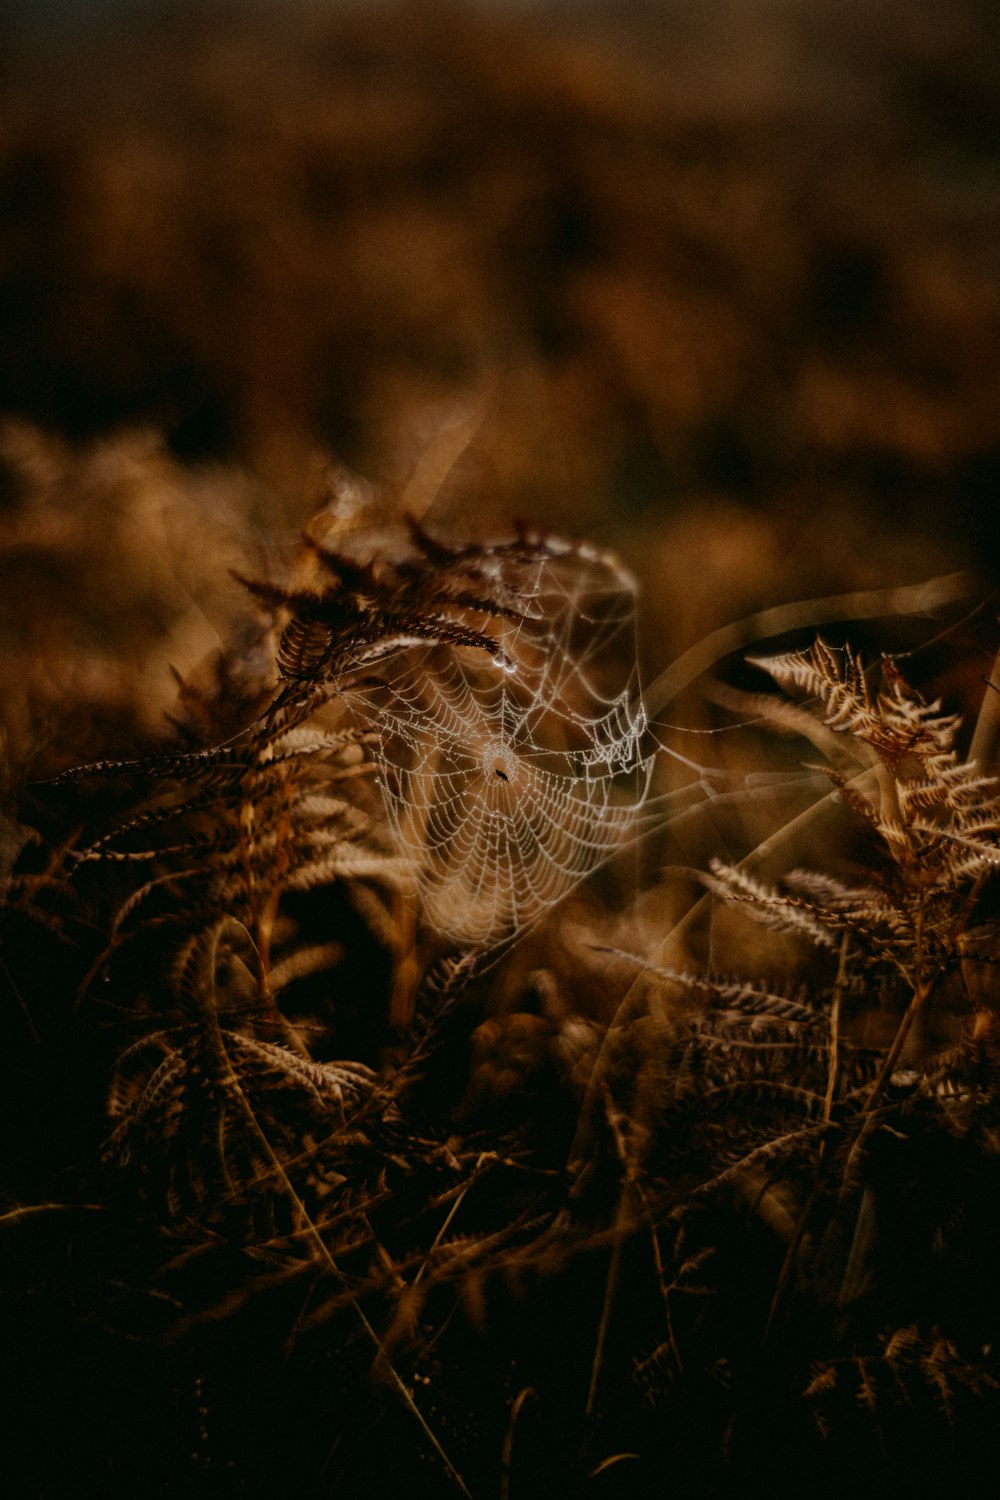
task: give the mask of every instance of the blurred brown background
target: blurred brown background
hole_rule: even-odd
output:
[[[18,0],[0,29],[0,688],[13,756],[85,753],[156,726],[173,693],[169,664],[189,671],[246,609],[226,569],[268,567],[321,495],[323,465],[336,460],[397,494],[430,456],[460,452],[433,511],[443,523],[522,516],[617,547],[640,573],[646,670],[656,671],[716,626],[782,600],[897,583],[973,566],[970,606],[988,599],[996,570],[992,524],[1000,483],[1000,95],[994,6],[984,0],[716,0],[569,6],[462,4],[33,5]]]

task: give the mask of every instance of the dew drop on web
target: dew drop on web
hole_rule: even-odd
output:
[[[379,696],[380,742],[376,754],[384,780],[383,796],[398,852],[409,864],[427,925],[452,941],[491,949],[522,933],[632,837],[650,786],[652,760],[639,746],[644,720],[635,675],[634,586],[613,559],[568,545],[558,552],[540,544],[536,555],[511,557],[486,551],[479,577],[490,576],[510,611],[506,640],[487,656],[496,671],[517,678],[518,694],[499,692],[496,678],[486,680],[467,652],[401,655],[388,667]]]

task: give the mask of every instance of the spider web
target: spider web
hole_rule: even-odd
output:
[[[654,757],[641,752],[646,722],[635,673],[634,582],[615,559],[583,546],[546,540],[536,547],[483,549],[476,563],[502,610],[487,623],[496,654],[469,647],[411,645],[381,664],[377,681],[365,685],[366,715],[378,735],[374,751],[387,816],[398,850],[409,860],[428,924],[454,942],[490,949],[518,936],[631,839],[649,792]]]

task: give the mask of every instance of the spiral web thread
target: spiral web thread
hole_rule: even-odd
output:
[[[387,815],[398,849],[410,862],[428,925],[454,942],[492,950],[519,935],[632,838],[649,793],[653,758],[641,752],[646,721],[635,675],[634,582],[615,559],[586,547],[546,539],[544,549],[519,555],[484,551],[478,563],[496,598],[509,602],[509,611],[488,621],[488,630],[500,647],[494,656],[469,647],[411,646],[382,664],[377,682],[366,687],[366,717],[378,734],[375,752]]]

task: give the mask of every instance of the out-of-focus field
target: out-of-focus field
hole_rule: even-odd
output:
[[[14,761],[58,745],[62,761],[156,729],[173,695],[170,663],[187,672],[246,610],[227,568],[266,569],[321,497],[324,465],[339,462],[421,507],[442,525],[493,524],[518,515],[616,547],[639,572],[647,676],[719,625],[779,601],[900,583],[972,566],[969,607],[987,597],[995,571],[991,527],[1000,473],[1000,92],[991,7],[973,0],[850,7],[819,0],[720,1],[516,15],[449,5],[132,9],[70,29],[7,25],[0,51],[0,695]]]

